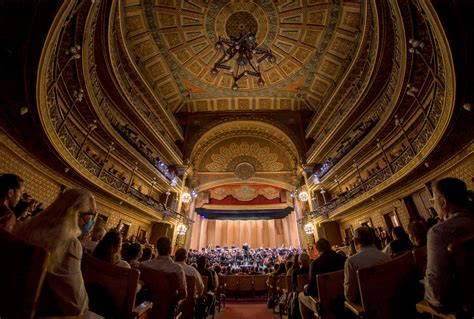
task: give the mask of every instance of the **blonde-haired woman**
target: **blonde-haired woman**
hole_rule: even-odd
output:
[[[81,233],[90,231],[93,224],[96,207],[95,199],[89,191],[80,189],[70,189],[61,194],[48,208],[16,228],[15,232],[19,237],[43,247],[50,252],[50,259],[37,313],[43,316],[76,316],[84,313],[88,305],[88,299],[81,271],[82,247],[78,237]]]

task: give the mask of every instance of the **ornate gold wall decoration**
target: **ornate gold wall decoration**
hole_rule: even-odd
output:
[[[234,172],[235,172],[235,175],[244,180],[248,179],[254,176],[255,174],[255,169],[253,165],[247,162],[243,162],[236,165]]]
[[[280,189],[272,186],[252,185],[245,184],[243,185],[228,185],[214,188],[209,190],[210,198],[221,200],[228,196],[231,196],[241,201],[250,201],[254,199],[260,195],[270,200],[280,197]]]
[[[257,163],[261,165],[262,170],[269,171],[279,171],[283,169],[284,165],[278,161],[278,155],[271,152],[268,146],[261,147],[259,143],[248,144],[246,141],[239,144],[232,143],[227,147],[221,147],[218,154],[211,154],[212,162],[205,167],[212,172],[228,171],[233,167],[229,167],[236,159],[248,157],[252,158],[257,161]],[[234,167],[237,167],[239,163]]]

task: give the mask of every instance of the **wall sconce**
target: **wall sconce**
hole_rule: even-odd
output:
[[[190,202],[192,198],[191,194],[187,193],[189,192],[185,192],[183,193],[182,193],[181,197],[181,201],[184,203],[188,203]]]
[[[308,201],[309,197],[309,194],[305,191],[303,191],[299,193],[298,196],[299,200],[303,202],[304,202]]]
[[[185,235],[187,230],[187,227],[183,224],[179,224],[177,227],[177,235],[180,236]]]
[[[306,225],[305,223],[304,230],[307,235],[311,235],[314,234],[315,230],[315,228],[313,224],[311,223],[307,223]]]

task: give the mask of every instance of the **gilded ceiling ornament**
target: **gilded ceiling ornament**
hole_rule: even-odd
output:
[[[244,180],[246,180],[254,176],[255,174],[255,169],[253,165],[247,162],[242,162],[236,166],[234,171],[236,176]]]
[[[249,145],[246,141],[239,144],[232,143],[227,147],[221,147],[218,154],[211,154],[212,163],[206,165],[207,169],[212,172],[219,172],[233,170],[233,168],[227,166],[237,157],[246,156],[255,158],[261,165],[264,171],[279,171],[283,169],[284,165],[278,161],[278,155],[270,152],[270,148],[267,146],[261,147],[259,143],[253,143]]]

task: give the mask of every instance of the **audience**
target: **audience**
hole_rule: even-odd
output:
[[[141,263],[140,267],[146,267],[150,268],[166,273],[176,273],[178,276],[178,299],[185,299],[187,295],[186,287],[185,274],[182,266],[174,262],[170,257],[172,248],[170,239],[166,237],[160,237],[157,241],[158,256],[154,259],[147,261]]]
[[[410,249],[413,248],[413,245],[404,229],[400,226],[397,226],[392,229],[392,235],[394,239],[388,243],[388,244],[382,251],[388,255],[389,256],[393,256],[400,253]]]
[[[301,292],[298,297],[300,310],[303,319],[309,319],[314,317],[314,313],[317,312],[316,306],[309,296],[317,297],[318,295],[316,280],[316,275],[343,269],[346,258],[337,253],[331,249],[331,246],[328,240],[324,238],[320,238],[316,243],[316,247],[319,257],[311,263],[309,271],[309,284],[305,292]]]
[[[13,174],[2,174],[0,177],[0,227],[8,231],[8,232],[12,232],[16,224],[16,216],[13,210],[18,203],[24,191],[24,183],[22,179],[18,176]]]
[[[50,255],[46,276],[42,291],[38,308],[38,316],[78,316],[83,314],[87,308],[88,300],[81,271],[82,246],[78,238],[82,233],[88,230],[89,220],[85,221],[86,216],[95,214],[96,205],[94,197],[89,191],[78,189],[71,189],[66,191],[61,195],[47,208],[41,213],[19,225],[15,231],[16,235],[49,251]]]
[[[474,234],[474,213],[469,208],[467,185],[461,180],[454,178],[445,178],[438,181],[433,188],[433,203],[442,221],[428,230],[427,247],[427,253],[428,257],[424,283],[425,283],[425,299],[435,309],[442,312],[455,311],[458,305],[457,302],[461,299],[459,295],[460,291],[458,282],[456,276],[456,270],[452,259],[448,251],[448,245],[460,239]]]
[[[152,249],[149,247],[145,247],[143,250],[141,258],[138,260],[141,262],[147,261],[151,259],[152,259]]]
[[[390,257],[378,250],[374,245],[374,237],[373,233],[369,228],[364,226],[365,227],[360,227],[355,230],[354,239],[357,253],[347,258],[344,267],[344,293],[347,300],[354,303],[360,303],[358,284],[356,273],[358,269],[374,266],[390,261]]]
[[[106,233],[106,229],[104,227],[98,226],[100,227],[95,227],[95,228],[92,233],[90,241],[89,239],[85,239],[81,241],[82,244],[84,248],[87,253],[92,253],[96,247],[99,241],[103,238]]]
[[[139,260],[142,256],[142,247],[139,243],[134,243],[129,246],[129,247],[125,253],[125,257],[124,260],[128,263],[129,263],[132,268],[139,268],[140,264]]]
[[[408,234],[411,241],[415,247],[421,247],[426,246],[427,240],[427,236],[428,228],[426,224],[426,223],[421,220],[418,220],[410,222],[407,228]]]
[[[184,248],[180,248],[176,251],[175,256],[175,262],[180,265],[181,265],[183,269],[186,276],[196,277],[195,278],[195,290],[197,294],[198,295],[202,295],[204,292],[204,286],[201,275],[200,274],[197,270],[197,269],[187,264],[186,263],[188,258],[188,254],[186,249]]]
[[[95,257],[108,263],[127,268],[131,268],[129,263],[121,259],[122,237],[120,233],[114,230],[112,230],[107,233],[97,245],[95,249],[92,254]]]

